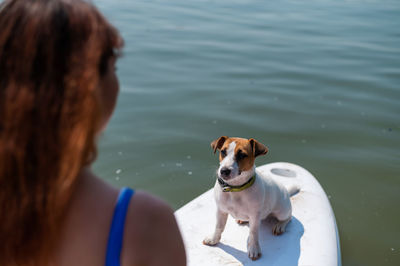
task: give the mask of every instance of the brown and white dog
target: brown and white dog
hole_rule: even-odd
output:
[[[274,235],[279,235],[285,232],[285,228],[291,219],[292,207],[291,209],[290,195],[295,193],[299,190],[294,187],[288,191],[283,185],[279,184],[267,176],[262,176],[256,173],[254,164],[255,158],[261,155],[265,155],[268,151],[267,147],[254,139],[232,138],[222,136],[210,144],[215,153],[218,149],[220,153],[219,157],[220,163],[217,174],[218,179],[214,187],[214,193],[217,206],[217,221],[215,230],[213,235],[204,239],[203,242],[206,245],[215,245],[219,242],[229,214],[239,222],[237,223],[248,222],[250,230],[247,242],[248,256],[253,260],[258,259],[261,255],[261,251],[258,239],[258,232],[261,221],[262,220],[272,215],[277,221],[272,230]]]

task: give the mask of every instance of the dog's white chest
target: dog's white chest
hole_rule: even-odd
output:
[[[237,192],[220,192],[219,197],[215,198],[217,199],[217,203],[221,210],[230,214],[233,218],[243,220],[248,220],[250,215],[250,211],[247,205],[248,205],[245,199],[239,195],[237,194],[232,194]]]

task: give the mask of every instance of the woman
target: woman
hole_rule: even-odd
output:
[[[115,63],[122,41],[117,32],[91,4],[80,0],[5,0],[0,6],[0,240],[0,265],[185,265],[185,255],[182,240],[172,210],[162,201],[146,193],[127,189],[121,192],[105,183],[91,172],[90,167],[96,156],[96,138],[107,123],[113,111],[118,91],[118,83],[114,70]]]

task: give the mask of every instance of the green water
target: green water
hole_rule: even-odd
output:
[[[121,92],[115,114],[99,144],[100,154],[94,168],[97,173],[116,186],[129,186],[149,191],[165,199],[176,209],[210,188],[214,184],[217,161],[209,145],[212,140],[222,135],[255,138],[270,147],[270,154],[256,160],[258,165],[278,161],[286,161],[296,163],[306,168],[315,175],[329,196],[337,219],[341,240],[343,265],[400,265],[400,116],[400,1],[318,0],[314,1],[236,0],[195,1],[191,0],[140,1],[132,0],[95,0],[96,4],[120,31],[125,39],[124,57],[118,63]]]

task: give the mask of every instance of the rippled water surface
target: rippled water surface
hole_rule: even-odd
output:
[[[271,149],[268,155],[257,160],[258,165],[278,161],[287,161],[299,164],[314,174],[330,197],[340,231],[343,265],[400,265],[400,5],[400,1],[318,0],[313,1],[235,0],[195,1],[191,0],[139,1],[135,0],[94,0],[98,6],[112,23],[119,29],[125,40],[124,56],[118,63],[121,91],[117,108],[108,128],[100,142],[100,154],[94,170],[102,177],[117,186],[129,186],[149,191],[163,198],[176,209],[213,186],[217,161],[209,145],[212,140],[222,135],[257,138]]]

